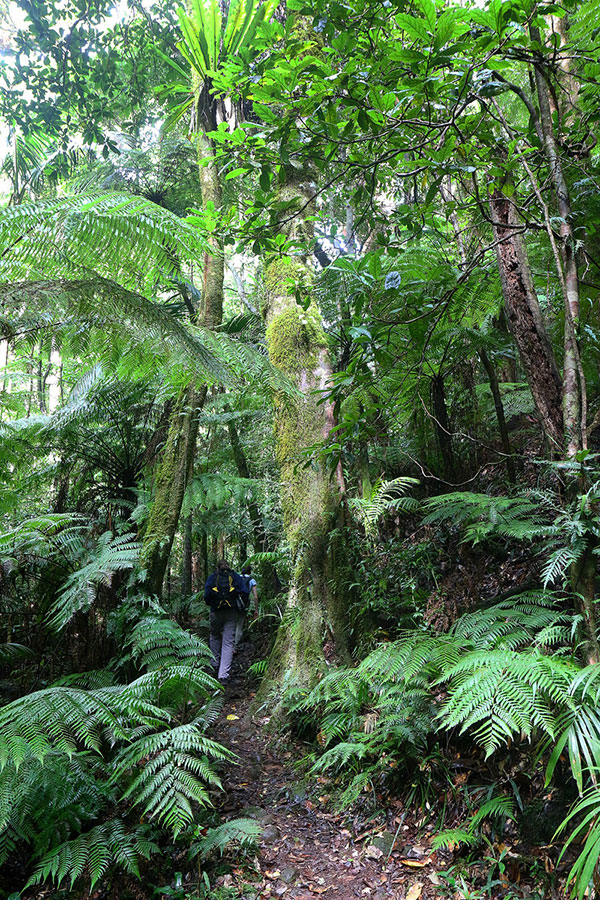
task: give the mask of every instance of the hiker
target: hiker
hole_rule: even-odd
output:
[[[215,670],[219,681],[224,684],[229,679],[234,649],[235,634],[238,623],[243,621],[248,601],[248,593],[245,581],[240,574],[231,569],[225,559],[219,561],[215,572],[207,579],[204,590],[205,601],[210,608],[209,642]]]
[[[246,612],[249,610],[251,601],[254,600],[254,618],[258,618],[258,603],[257,582],[252,576],[251,565],[245,565],[240,572],[243,578],[248,592],[248,600]],[[242,637],[245,620],[245,615],[240,618],[236,627],[234,647],[237,647]]]

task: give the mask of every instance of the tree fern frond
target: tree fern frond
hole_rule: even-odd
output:
[[[137,291],[140,281],[148,294],[165,276],[178,273],[182,260],[197,261],[206,247],[197,228],[148,200],[125,193],[108,192],[103,194],[28,203],[5,208],[0,216],[0,244],[5,248],[0,263],[0,282],[32,280],[39,276],[76,278],[90,271]]]
[[[160,348],[161,353],[179,360],[189,372],[219,381],[226,381],[232,376],[226,364],[215,355],[200,338],[202,331],[185,327],[173,313],[169,306],[154,300],[156,287],[148,298],[133,287],[125,287],[112,278],[96,276],[92,278],[54,278],[42,277],[22,282],[0,283],[0,297],[6,308],[19,312],[25,300],[28,304],[50,303],[58,309],[64,306],[72,317],[96,326],[103,331],[126,331],[137,341]],[[219,342],[212,339],[213,347]],[[230,343],[224,338],[223,343]]]

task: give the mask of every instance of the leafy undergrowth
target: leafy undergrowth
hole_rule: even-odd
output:
[[[424,742],[418,753],[401,761],[392,752],[381,751],[378,767],[370,769],[368,753],[362,761],[363,772],[349,797],[348,788],[361,773],[352,757],[340,769],[318,766],[327,742],[322,729],[314,741],[273,732],[268,716],[253,717],[249,710],[257,680],[247,672],[257,646],[245,641],[236,658],[236,676],[223,699],[223,706],[208,735],[237,756],[237,764],[219,764],[223,790],[211,789],[212,811],[196,809],[192,826],[174,843],[167,833],[154,829],[147,859],[140,859],[139,876],[117,870],[90,890],[78,882],[73,890],[34,885],[23,896],[28,900],[51,897],[60,900],[254,900],[279,896],[288,900],[372,898],[379,900],[492,900],[496,898],[564,898],[565,880],[576,853],[559,861],[561,847],[552,837],[572,798],[567,789],[545,788],[543,763],[535,763],[530,746],[517,745],[491,760],[471,742],[455,738],[445,744]],[[377,713],[372,711],[362,718],[363,735],[372,736],[378,729]],[[120,824],[112,820],[100,827],[113,828],[116,841]],[[127,854],[127,840],[123,840],[120,852]],[[22,863],[12,859],[14,871]]]

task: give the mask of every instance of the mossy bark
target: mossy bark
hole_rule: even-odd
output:
[[[339,489],[324,466],[314,462],[307,466],[303,452],[327,437],[333,424],[332,409],[323,399],[331,378],[328,348],[320,312],[312,301],[306,310],[296,303],[295,294],[299,287],[303,294],[310,292],[312,273],[303,258],[277,258],[268,261],[265,268],[265,301],[263,306],[269,359],[300,389],[297,399],[282,395],[276,396],[274,426],[277,462],[279,466],[284,526],[293,557],[293,566],[287,601],[287,609],[271,655],[269,672],[259,693],[259,700],[285,679],[287,684],[303,689],[309,687],[326,669],[329,656],[347,656],[347,639],[343,611],[329,585],[331,574],[328,563],[329,534],[335,522],[340,500]],[[311,212],[312,187],[307,180],[296,179],[287,183],[281,192],[281,199],[296,204],[298,215],[286,225],[289,237],[310,240],[310,225],[305,219]]]
[[[171,549],[179,523],[183,499],[193,468],[198,430],[198,417],[207,395],[207,387],[190,384],[182,392],[171,413],[167,438],[154,476],[154,499],[147,527],[144,534],[141,555],[141,562],[146,571],[146,586],[150,593],[160,596]],[[217,327],[222,319],[224,264],[222,243],[215,237],[211,251],[204,254],[203,267],[203,286],[201,308],[196,311],[196,321],[208,328]],[[218,213],[221,205],[221,187],[212,145],[206,136],[200,132],[198,138],[200,190],[204,208],[211,204]]]
[[[146,572],[145,584],[150,593],[160,595],[171,549],[179,521],[184,495],[193,466],[198,428],[198,413],[204,403],[206,388],[196,389],[189,385],[181,393],[173,409],[168,434],[154,478],[154,499],[144,534],[141,555],[141,563]]]

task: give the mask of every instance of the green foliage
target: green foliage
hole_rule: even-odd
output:
[[[473,846],[482,840],[482,835],[480,829],[483,822],[488,821],[499,820],[503,823],[507,819],[514,819],[515,805],[513,799],[505,796],[492,796],[480,803],[477,810],[470,815],[461,829],[447,829],[435,835],[432,841],[432,848],[437,849],[441,848],[452,849],[459,845]]]
[[[573,895],[580,900],[585,896],[597,870],[598,862],[600,855],[600,793],[597,783],[592,783],[574,805],[569,814],[559,828],[558,833],[564,833],[570,825],[573,829],[568,837],[561,853],[561,860],[570,845],[574,842],[583,843],[583,847],[569,873],[568,881],[573,884]],[[590,772],[595,776],[597,769],[593,768]]]
[[[84,873],[95,883],[111,865],[137,875],[138,858],[147,858],[155,847],[142,828],[130,830],[121,820],[108,820],[86,832],[85,826],[119,802],[140,807],[145,817],[158,822],[176,836],[194,820],[194,809],[211,804],[206,786],[221,786],[212,761],[231,761],[233,755],[204,734],[220,709],[220,701],[212,696],[217,683],[202,670],[210,656],[206,645],[170,620],[155,613],[140,617],[129,638],[132,657],[146,671],[127,685],[93,675],[67,679],[68,683],[31,693],[0,708],[0,848],[5,855],[13,850],[17,839],[29,841],[39,862],[31,883],[53,877],[59,884],[66,876],[73,882]],[[192,697],[199,706],[195,720],[187,722],[179,720]],[[57,810],[51,827],[43,819],[44,802]],[[77,680],[90,686],[73,686]]]
[[[254,819],[246,818],[239,818],[224,822],[217,827],[208,829],[200,841],[193,843],[189,851],[192,857],[199,856],[204,860],[213,852],[217,851],[221,856],[233,844],[239,846],[242,851],[247,851],[253,849],[262,833],[262,828]]]
[[[171,831],[175,837],[194,820],[192,801],[203,806],[211,804],[205,785],[221,786],[220,781],[207,759],[232,759],[232,754],[214,741],[206,738],[198,724],[192,722],[172,727],[165,731],[139,738],[121,750],[114,759],[115,770],[111,782],[123,782],[127,772],[134,773],[122,799],[133,798],[135,804],[143,807],[143,814],[156,819]]]
[[[148,859],[158,848],[156,844],[147,838],[147,829],[141,827],[131,830],[127,829],[122,821],[114,819],[97,826],[85,833],[56,847],[41,859],[28,885],[36,884],[51,879],[58,888],[67,877],[72,890],[76,880],[84,874],[89,876],[91,889],[111,866],[119,868],[128,873],[139,877],[139,859]]]
[[[106,532],[98,538],[88,562],[82,561],[83,565],[67,579],[61,590],[57,601],[50,612],[49,621],[50,626],[58,630],[63,629],[77,612],[87,612],[96,599],[98,587],[103,584],[109,586],[115,573],[132,569],[138,560],[140,544],[132,540],[132,535],[115,536],[110,532]]]
[[[186,9],[179,7],[177,11],[182,38],[178,45],[178,49],[189,68],[189,74],[180,65],[161,53],[163,59],[182,80],[163,85],[159,91],[162,98],[174,98],[175,102],[166,123],[166,127],[172,127],[193,105],[203,130],[209,130],[216,126],[213,107],[217,104],[213,82],[219,70],[239,54],[251,52],[260,26],[269,20],[277,6],[276,0],[235,0],[228,6],[224,27],[221,7],[217,0],[194,0]],[[181,102],[181,94],[189,95]]]
[[[372,535],[379,519],[385,513],[391,510],[396,510],[402,512],[414,512],[419,506],[418,501],[402,496],[412,485],[419,484],[415,478],[400,477],[388,481],[378,478],[372,489],[371,496],[364,498],[352,498],[349,503],[355,511],[358,519],[364,527],[367,535]]]
[[[356,800],[365,785],[390,773],[390,761],[395,766],[400,760],[403,770],[413,767],[423,753],[431,726],[432,707],[426,684],[416,679],[409,685],[373,677],[373,671],[362,663],[355,669],[340,669],[328,673],[308,696],[299,699],[291,706],[291,712],[316,718],[320,727],[320,742],[325,750],[312,767],[314,774],[328,771],[353,773],[340,798],[342,805],[349,805]]]

